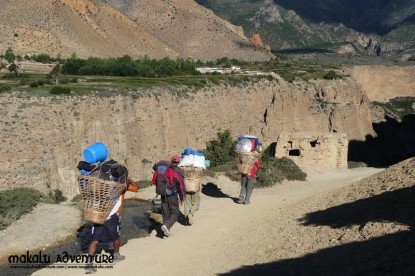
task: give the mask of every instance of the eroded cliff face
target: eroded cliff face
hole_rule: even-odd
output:
[[[371,101],[378,101],[385,102],[392,98],[399,96],[404,96],[415,97],[415,66],[408,66],[404,67],[400,66],[370,66],[366,65],[364,66],[356,66],[349,69],[345,69],[351,76],[354,79],[358,82]]]
[[[110,98],[98,95],[76,96],[33,97],[25,94],[4,94],[0,96],[1,131],[0,168],[0,190],[19,186],[34,187],[45,192],[59,188],[69,199],[78,193],[76,164],[82,159],[82,149],[97,141],[105,143],[109,150],[110,158],[126,164],[133,179],[149,179],[152,173],[151,168],[153,162],[168,158],[173,154],[180,154],[186,146],[199,150],[204,149],[207,141],[216,139],[218,131],[230,129],[233,135],[248,134],[257,135],[267,146],[276,141],[277,135],[281,132],[297,132],[346,133],[349,140],[363,140],[367,134],[374,135],[368,99],[357,83],[350,79],[335,81],[323,81],[288,83],[279,78],[271,81],[267,80],[241,85],[237,87],[222,86],[208,87],[196,91],[185,90],[172,92],[168,90],[135,91],[123,95],[115,93]]]

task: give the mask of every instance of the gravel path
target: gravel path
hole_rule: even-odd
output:
[[[195,215],[196,223],[192,226],[187,226],[177,223],[172,227],[173,237],[166,239],[159,238],[156,231],[152,232],[149,237],[131,240],[120,250],[128,258],[111,269],[99,269],[96,275],[213,275],[230,274],[275,273],[275,267],[267,268],[268,265],[284,264],[283,274],[310,275],[306,270],[296,274],[295,267],[301,267],[298,263],[286,264],[288,260],[300,259],[310,254],[353,241],[353,237],[329,226],[308,226],[304,224],[304,219],[309,212],[327,208],[332,199],[330,195],[336,191],[343,190],[360,180],[382,171],[382,169],[368,168],[356,168],[358,169],[322,171],[308,171],[308,180],[303,182],[285,182],[271,188],[255,189],[252,198],[252,204],[247,206],[236,204],[235,200],[239,193],[239,183],[231,181],[223,176],[212,178],[206,177],[202,179],[202,201],[200,211]],[[69,271],[64,269],[42,269],[32,275],[69,275]],[[149,200],[154,194],[154,188],[150,187],[139,192],[139,196]],[[70,269],[70,275],[84,275],[84,269]],[[157,220],[157,215],[152,216]]]

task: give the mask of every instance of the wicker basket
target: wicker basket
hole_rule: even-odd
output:
[[[260,157],[260,153],[256,152],[243,152],[235,151],[235,156],[237,164],[237,169],[239,173],[244,174],[249,174],[254,164]]]
[[[78,178],[81,195],[84,201],[84,219],[91,222],[98,224],[103,224],[122,193],[126,190],[126,185],[119,183],[105,180],[90,176],[79,176]]]
[[[185,178],[184,180],[185,188],[186,192],[195,192],[199,191],[200,187],[200,177],[201,177],[203,173],[203,169],[201,168],[189,166],[190,167],[180,167],[183,172]]]

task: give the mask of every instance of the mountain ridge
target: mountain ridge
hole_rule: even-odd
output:
[[[257,33],[268,43],[274,51],[305,48],[332,49],[335,53],[338,48],[346,48],[340,45],[350,45],[348,53],[356,53],[366,55],[380,55],[390,57],[396,56],[406,58],[414,53],[415,37],[415,1],[411,0],[393,1],[345,1],[341,0],[305,1],[297,0],[293,1],[279,0],[254,0],[250,1],[232,0],[224,2],[216,0],[195,0],[200,4],[214,11],[214,13],[234,24],[242,26],[248,36]]]
[[[268,60],[274,57],[269,51],[256,47],[244,36],[242,28],[233,25],[216,16],[210,11],[198,5],[192,0],[150,1],[143,0],[139,1],[63,0],[40,0],[35,2],[24,0],[9,1],[3,0],[0,15],[0,53],[11,47],[17,55],[46,53],[50,55],[59,55],[67,57],[74,53],[79,57],[85,58],[90,56],[105,57],[116,57],[127,55],[137,58],[147,57],[159,59],[166,57],[173,58],[188,58],[206,60],[213,60],[225,57],[243,60],[261,61]],[[123,14],[127,10],[134,11],[133,13]]]

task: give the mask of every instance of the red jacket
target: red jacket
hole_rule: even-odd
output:
[[[184,184],[184,180],[182,176],[176,171],[171,167],[168,167],[168,168],[165,174],[166,176],[169,180],[170,185],[175,185],[176,187],[177,194],[178,194],[181,201],[183,201],[186,195]],[[158,173],[157,169],[156,169],[153,174],[151,183],[156,186],[157,181]]]
[[[248,177],[256,179],[254,178],[256,178],[256,174],[257,170],[261,165],[260,161],[258,160],[257,160],[252,167],[252,168],[249,174],[247,175],[243,174],[243,176],[247,176]]]

